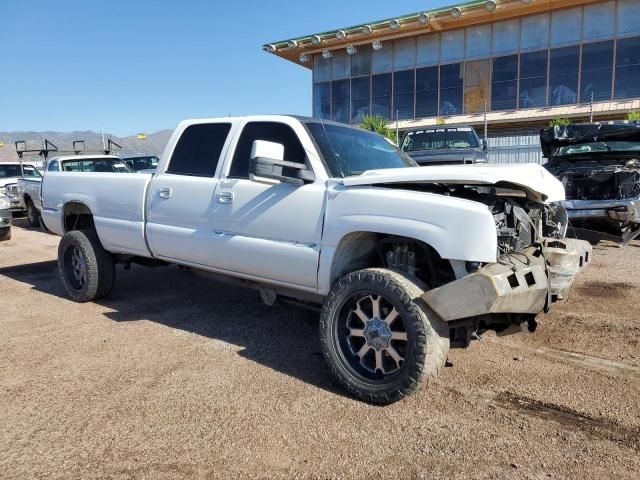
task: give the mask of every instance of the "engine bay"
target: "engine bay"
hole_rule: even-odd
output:
[[[558,159],[548,164],[547,169],[560,180],[564,186],[567,200],[619,200],[632,198],[640,196],[640,160],[633,158],[604,159],[584,158],[575,158],[570,161]]]

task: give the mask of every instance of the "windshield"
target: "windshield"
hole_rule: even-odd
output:
[[[136,157],[126,158],[125,161],[128,166],[135,171],[137,171],[149,169],[153,169],[157,168],[160,159],[156,156],[142,156],[140,157]]]
[[[431,129],[419,131],[408,132],[403,141],[402,146],[402,151],[412,151],[438,149],[458,148],[479,148],[478,139],[474,131],[470,128],[464,129]]]
[[[15,178],[22,177],[19,164],[3,165],[0,164],[0,178]],[[23,169],[24,173],[24,177],[32,178],[37,177],[35,178],[42,177],[40,173],[37,169],[32,166],[28,165],[24,165]]]
[[[308,122],[306,125],[322,154],[331,177],[343,177],[359,175],[368,170],[411,167],[418,166],[414,161],[404,154],[382,136],[372,132],[352,127],[343,127],[332,124],[323,124],[319,122]]]
[[[100,172],[123,173],[132,173],[132,170],[119,159],[105,158],[94,158],[96,159],[69,160],[62,162],[62,171],[73,172]]]
[[[561,147],[556,150],[555,155],[558,156],[576,155],[596,152],[625,152],[640,151],[640,142],[626,141],[611,141],[601,142],[591,142]]]

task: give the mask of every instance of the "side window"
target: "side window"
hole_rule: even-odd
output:
[[[192,176],[213,177],[225,142],[231,127],[230,123],[218,123],[214,124],[202,124],[192,125],[186,128],[179,139],[170,161],[167,173]]]
[[[297,163],[305,163],[306,154],[296,134],[291,127],[283,123],[265,122],[251,122],[244,127],[237,145],[228,177],[233,178],[248,178],[248,174],[252,147],[255,140],[262,140],[279,143],[284,145],[284,160]]]
[[[58,171],[59,169],[59,165],[58,161],[51,161],[47,169],[49,171]]]

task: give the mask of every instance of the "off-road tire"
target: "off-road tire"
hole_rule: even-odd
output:
[[[374,404],[390,404],[416,392],[421,386],[436,379],[445,365],[449,348],[449,326],[433,312],[419,297],[424,291],[424,287],[419,280],[395,271],[375,268],[361,270],[347,274],[336,282],[326,298],[321,311],[320,324],[320,336],[322,351],[332,374],[351,394],[360,399]],[[339,335],[337,328],[341,309],[352,296],[360,292],[373,292],[384,297],[394,305],[401,317],[407,332],[407,355],[404,363],[395,377],[381,383],[369,380],[349,367],[349,363],[341,349]]]
[[[11,239],[12,233],[10,225],[9,227],[5,227],[1,229],[0,230],[0,241],[7,241]]]
[[[40,227],[40,214],[33,203],[29,198],[26,202],[27,217],[30,227]]]
[[[102,298],[110,294],[115,282],[115,267],[114,260],[111,254],[103,248],[95,231],[91,230],[74,230],[66,233],[61,239],[58,250],[58,265],[59,275],[67,293],[72,300],[82,303]],[[80,288],[73,285],[68,269],[65,265],[65,253],[76,248],[86,263],[86,280]]]

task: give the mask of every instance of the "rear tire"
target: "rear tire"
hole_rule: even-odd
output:
[[[394,271],[383,269],[365,269],[345,275],[334,286],[324,302],[320,320],[320,337],[322,350],[331,372],[348,391],[359,399],[378,404],[390,404],[416,392],[420,386],[437,378],[445,364],[449,347],[449,326],[429,309],[419,297],[424,291],[416,280]]]
[[[27,216],[28,222],[31,227],[40,227],[40,214],[33,203],[29,198],[26,202]]]
[[[77,230],[66,233],[61,239],[58,250],[58,266],[59,274],[66,291],[70,298],[77,302],[87,302],[107,296],[111,291],[115,282],[115,265],[112,255],[103,248],[94,230]]]
[[[7,227],[0,229],[0,241],[6,241],[10,240],[12,235],[11,228],[12,227]]]

